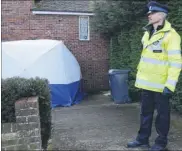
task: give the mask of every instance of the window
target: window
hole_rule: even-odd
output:
[[[89,33],[89,17],[87,16],[80,16],[79,19],[79,40],[89,40],[90,39],[89,36],[90,36]]]

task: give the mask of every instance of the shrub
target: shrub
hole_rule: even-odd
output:
[[[123,0],[119,1],[114,1],[110,2],[109,0],[106,0],[100,5],[97,4],[95,11],[96,15],[96,19],[92,24],[97,31],[107,36],[107,39],[110,39],[110,48],[108,52],[109,54],[109,61],[110,68],[124,69],[128,68],[132,70],[129,75],[129,89],[130,95],[133,101],[138,101],[139,91],[134,85],[136,77],[136,69],[139,62],[141,52],[142,48],[141,43],[141,39],[143,34],[142,27],[147,24],[147,19],[144,14],[146,5],[148,1],[146,0],[141,0],[137,1],[131,0],[127,1],[127,2]],[[176,0],[156,0],[162,3],[167,3],[171,11],[170,12],[168,18],[169,21],[179,34],[182,39],[182,18],[181,20],[182,12],[182,1]],[[182,75],[180,75],[178,84],[175,93],[171,99],[172,107],[178,111],[182,113]]]
[[[46,79],[34,78],[28,79],[16,77],[13,78],[3,79],[1,89],[2,87],[2,99],[1,104],[2,106],[1,111],[1,115],[2,123],[9,122],[15,122],[15,101],[19,100],[20,98],[27,97],[38,96],[39,98],[39,107],[40,117],[41,127],[42,147],[46,149],[48,139],[49,139],[51,131],[51,114],[50,99],[50,95],[49,91],[48,82]]]

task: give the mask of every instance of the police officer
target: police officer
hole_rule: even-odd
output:
[[[149,23],[143,28],[146,30],[142,39],[143,49],[141,54],[141,58],[137,68],[138,70],[136,78],[135,87],[142,89],[141,96],[141,112],[140,117],[141,121],[140,126],[136,140],[127,144],[128,147],[137,147],[141,146],[145,147],[149,147],[149,137],[151,136],[151,132],[153,117],[154,109],[157,108],[157,116],[155,121],[155,125],[158,135],[153,146],[148,150],[154,151],[158,151],[165,150],[168,140],[167,138],[170,126],[170,109],[169,98],[175,89],[182,66],[181,48],[180,47],[181,39],[177,32],[172,28],[170,23],[165,19],[169,11],[168,7],[156,2],[152,1],[147,5],[149,10],[147,14]]]

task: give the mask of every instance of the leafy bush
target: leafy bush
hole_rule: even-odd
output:
[[[132,70],[129,75],[129,89],[130,95],[133,101],[138,101],[139,91],[134,85],[136,77],[136,69],[139,62],[140,57],[142,48],[141,41],[144,31],[143,33],[142,27],[147,24],[147,19],[145,15],[146,9],[146,5],[149,0],[142,0],[136,1],[132,0],[124,1],[126,0],[114,1],[105,0],[102,4],[97,3],[95,9],[96,16],[94,21],[92,23],[93,28],[102,34],[104,34],[110,41],[110,48],[108,52],[110,64],[110,68],[124,69],[128,68]],[[167,3],[171,11],[170,11],[168,19],[176,30],[182,37],[182,1],[174,0],[157,0],[163,4]],[[182,77],[180,76],[176,91],[171,101],[173,107],[178,111],[182,111]]]
[[[15,101],[16,101],[21,98],[26,97],[38,96],[39,98],[39,107],[40,117],[41,127],[42,147],[46,149],[48,139],[49,139],[51,131],[51,113],[50,100],[50,96],[48,84],[48,81],[45,79],[35,78],[34,80],[33,78],[29,79],[15,77],[13,78],[3,79],[1,89],[2,87],[2,96],[1,107],[2,105],[1,111],[1,115],[2,123],[9,122],[15,122]]]
[[[172,25],[181,37],[182,40],[182,18],[181,20],[182,16],[182,1],[174,0],[169,0],[168,3],[170,10],[171,10],[169,15],[168,20],[170,21]],[[179,77],[179,79],[177,85],[176,90],[171,100],[172,107],[177,111],[182,114],[182,72]],[[181,49],[182,47],[182,42],[181,44]]]

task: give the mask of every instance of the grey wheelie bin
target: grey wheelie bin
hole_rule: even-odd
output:
[[[124,70],[114,69],[110,69],[109,72],[109,82],[111,93],[112,100],[117,104],[119,104],[130,103],[131,101],[131,100],[128,93],[128,74],[130,70]]]

